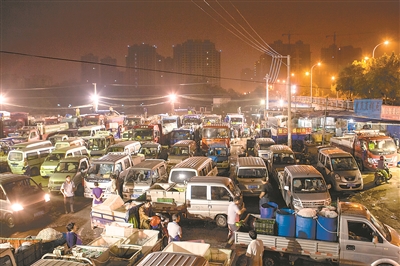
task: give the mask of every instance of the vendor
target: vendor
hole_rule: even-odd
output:
[[[139,209],[140,228],[141,229],[151,229],[150,221],[153,214],[152,211],[151,201],[146,201]]]

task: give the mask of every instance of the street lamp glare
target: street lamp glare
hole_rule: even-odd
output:
[[[177,98],[175,94],[170,94],[169,97],[171,102],[175,102],[176,98]]]
[[[321,64],[321,62],[319,62],[315,64],[311,67],[310,74],[310,104],[312,108],[313,97],[312,88],[312,80],[313,68],[316,66],[320,66]]]
[[[381,43],[380,43],[374,47],[372,54],[372,58],[374,58],[375,51],[377,48],[378,47],[383,44],[386,45],[390,44],[389,43],[389,41],[387,40],[385,41]]]

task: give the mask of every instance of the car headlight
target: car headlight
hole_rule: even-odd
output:
[[[13,204],[11,207],[13,211],[20,211],[24,209],[22,206],[23,205],[17,204]]]
[[[335,174],[335,178],[336,180],[340,180],[341,178],[339,174]]]
[[[331,199],[329,198],[330,199],[326,199],[324,203],[324,206],[328,206],[331,205]]]
[[[49,194],[45,194],[44,198],[45,200],[45,202],[49,202],[50,200],[50,195]]]
[[[293,199],[293,205],[294,207],[303,208],[301,200],[295,199]]]

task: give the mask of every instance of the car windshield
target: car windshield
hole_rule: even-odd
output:
[[[385,155],[392,154],[396,153],[397,150],[396,145],[393,140],[394,139],[385,139],[383,140],[371,140],[368,144],[368,148],[372,154],[377,155]]]
[[[11,151],[8,156],[8,160],[11,161],[22,161],[23,159],[23,153],[21,152],[17,152]]]
[[[133,132],[132,140],[133,139],[138,141],[143,140],[151,140],[153,137],[153,130],[149,129],[135,129]]]
[[[78,132],[78,135],[81,137],[86,137],[91,136],[91,130],[82,130]]]
[[[65,153],[51,153],[51,154],[47,156],[45,160],[48,161],[59,161],[64,158],[65,158]]]
[[[315,178],[310,177],[312,178],[297,178],[293,179],[293,184],[294,192],[299,193],[317,193],[326,192],[327,188],[325,183],[323,179],[319,177],[313,177]]]
[[[189,154],[189,148],[187,147],[172,147],[170,155],[181,156],[188,156]]]
[[[152,176],[152,172],[151,170],[143,169],[130,169],[130,170],[127,175],[126,180],[126,182],[131,183],[135,182],[138,183],[142,182],[146,183],[150,181],[151,181]]]
[[[172,171],[171,174],[171,182],[176,183],[182,184],[186,181],[190,179],[192,177],[196,175],[195,171],[179,170],[175,171]]]
[[[106,143],[104,138],[97,138],[95,139],[90,139],[88,145],[88,149],[91,150],[101,150],[105,149]]]
[[[339,158],[335,158],[331,159],[332,166],[334,171],[354,170],[355,170],[359,169],[358,168],[357,164],[353,157],[343,157]]]
[[[269,149],[272,144],[273,146],[273,143],[269,144],[259,144],[259,150],[268,150]]]
[[[237,175],[238,178],[259,178],[266,177],[267,175],[267,169],[265,168],[250,168],[252,169],[244,168],[246,169],[240,168]]]
[[[368,211],[368,212],[370,215],[370,220],[382,235],[386,240],[390,242],[391,240],[391,235],[387,227],[376,218]]]
[[[32,195],[43,191],[39,186],[33,179],[27,179],[29,178],[21,180],[12,182],[3,185],[5,191],[10,200],[11,201],[19,200],[17,199],[22,195]]]
[[[273,164],[295,164],[295,161],[294,154],[290,153],[274,153],[273,156]]]
[[[208,139],[221,138],[229,138],[230,133],[228,128],[204,128],[202,132],[203,139],[204,138]]]
[[[56,168],[55,171],[55,173],[76,173],[78,171],[79,163],[77,162],[60,162]]]
[[[90,168],[88,172],[89,175],[97,175],[101,176],[105,178],[109,178],[113,172],[114,170],[114,164],[111,164],[101,163],[99,164],[93,164]]]

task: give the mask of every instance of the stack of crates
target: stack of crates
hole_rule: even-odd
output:
[[[276,226],[275,219],[265,218],[259,218],[255,220],[255,230],[258,234],[271,235],[276,235]]]

